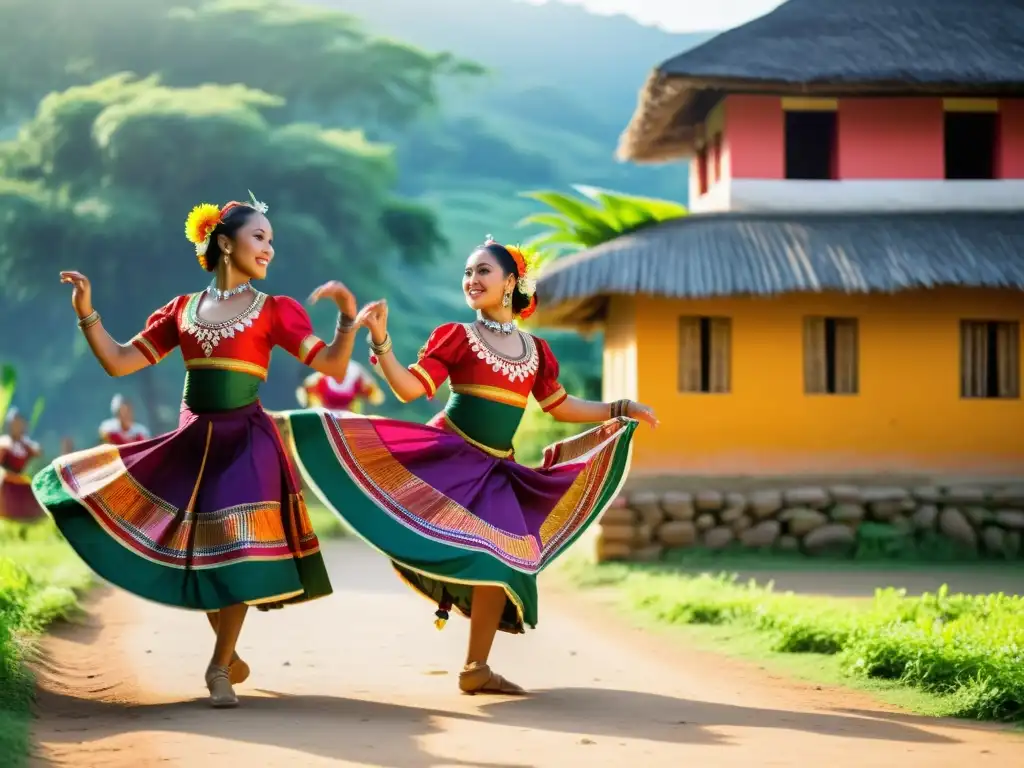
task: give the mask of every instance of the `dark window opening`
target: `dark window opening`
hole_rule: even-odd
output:
[[[945,178],[950,179],[995,179],[996,140],[997,136],[997,113],[946,112],[945,117],[944,143],[945,147]]]
[[[700,149],[697,156],[698,184],[698,191],[700,195],[707,194],[709,187],[708,160],[708,156],[707,147]]]
[[[1020,397],[1020,331],[1018,322],[962,321],[961,326],[961,394],[967,398],[986,398],[1015,399]]]
[[[711,317],[680,317],[679,325],[678,391],[683,392],[716,393],[730,392],[731,322],[729,318]]]
[[[854,318],[809,317],[805,319],[804,365],[805,369],[805,392],[809,394],[858,394],[859,387],[858,321]]]
[[[836,113],[832,111],[785,111],[785,171],[787,179],[820,180],[829,180],[837,178],[836,147],[837,126]]]

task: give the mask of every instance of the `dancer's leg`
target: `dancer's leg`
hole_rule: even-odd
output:
[[[211,704],[215,707],[233,707],[239,703],[231,685],[229,677],[229,668],[247,611],[247,605],[240,604],[221,609],[218,616],[217,636],[212,658],[206,674],[206,682],[211,695]]]
[[[524,693],[523,689],[499,675],[492,672],[488,664],[488,660],[507,600],[505,591],[502,587],[488,586],[475,586],[473,592],[469,643],[467,651],[466,664],[460,675],[460,687],[465,693],[476,694],[495,694],[518,695]]]

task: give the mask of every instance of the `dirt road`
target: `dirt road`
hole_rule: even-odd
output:
[[[252,678],[239,689],[241,708],[218,712],[207,708],[202,677],[212,638],[202,615],[164,609],[111,590],[101,593],[84,626],[62,628],[47,642],[37,725],[38,764],[91,768],[166,766],[266,767],[383,766],[390,768],[601,766],[735,768],[757,766],[902,767],[1024,766],[1024,738],[988,727],[892,713],[863,695],[774,679],[753,667],[675,646],[668,639],[621,626],[600,609],[571,595],[543,593],[541,627],[524,637],[499,637],[494,666],[536,694],[525,700],[458,696],[453,673],[461,663],[467,622],[455,618],[442,633],[432,629],[432,607],[399,583],[385,563],[355,542],[341,542],[326,553],[337,593],[328,599],[270,614],[251,613],[239,650],[253,668]]]

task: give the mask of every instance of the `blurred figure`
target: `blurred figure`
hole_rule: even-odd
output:
[[[22,522],[37,521],[45,516],[45,511],[36,500],[31,487],[31,477],[24,471],[30,460],[42,454],[40,446],[28,437],[26,419],[12,406],[5,419],[5,431],[0,437],[0,518]]]
[[[133,404],[118,393],[113,398],[111,404],[111,418],[105,420],[100,424],[99,433],[102,442],[114,445],[125,445],[145,440],[150,438],[150,431],[143,425],[134,421]]]
[[[373,374],[354,361],[350,361],[345,377],[341,381],[318,372],[311,373],[296,391],[297,400],[302,408],[324,408],[335,413],[346,411],[362,413],[364,402],[374,406],[382,404],[385,398],[384,392],[377,382]]]

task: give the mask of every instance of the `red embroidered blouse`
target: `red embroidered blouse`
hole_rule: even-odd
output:
[[[177,297],[149,317],[145,329],[131,341],[152,365],[160,361],[176,347],[180,346],[186,370],[219,369],[249,374],[265,381],[272,351],[275,346],[282,348],[308,366],[326,343],[314,334],[308,314],[296,300],[283,296],[271,296],[255,290],[254,302],[236,317],[222,323],[209,323],[200,318],[197,311],[203,292]]]
[[[449,378],[451,391],[525,408],[531,393],[544,412],[549,412],[566,400],[567,393],[559,382],[559,365],[549,346],[544,340],[527,333],[520,334],[524,344],[523,354],[515,358],[508,357],[491,348],[473,324],[447,323],[434,330],[418,360],[408,368],[422,383],[429,397],[433,397],[440,386]]]

